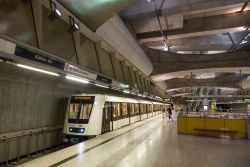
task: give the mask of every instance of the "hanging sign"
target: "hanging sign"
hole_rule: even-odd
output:
[[[81,69],[75,66],[71,65],[67,63],[65,63],[65,65],[64,70],[71,73],[72,74],[86,78],[95,80],[96,78],[96,74],[91,73],[87,71]]]
[[[97,74],[96,80],[99,81],[109,84],[112,84],[112,80],[108,78]]]
[[[20,57],[27,59],[41,63],[47,65],[57,68],[62,69],[64,69],[65,63],[51,58],[46,56],[35,53],[32,52],[19,46],[16,46],[14,55]]]

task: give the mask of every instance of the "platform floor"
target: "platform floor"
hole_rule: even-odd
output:
[[[141,122],[140,124],[132,125],[135,127],[126,127],[120,130],[100,136],[100,137],[65,149],[26,163],[20,166],[48,166],[48,164],[53,166],[78,167],[83,166],[90,167],[94,166],[103,167],[113,166],[126,167],[207,167],[250,167],[250,141],[248,140],[208,138],[204,137],[185,135],[178,135],[176,132],[176,122],[169,122],[161,117],[159,117],[153,120]]]

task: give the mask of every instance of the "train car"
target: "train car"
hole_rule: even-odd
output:
[[[83,137],[94,136],[109,132],[134,123],[160,114],[163,104],[154,102],[147,101],[121,97],[98,94],[80,94],[78,95],[72,95],[69,100],[63,131],[66,137]]]

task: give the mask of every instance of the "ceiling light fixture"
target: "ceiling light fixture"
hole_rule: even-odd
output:
[[[55,76],[59,76],[59,74],[45,70],[33,67],[21,64],[17,64],[17,66],[23,68],[38,72],[47,74]]]
[[[128,90],[123,90],[123,93],[130,94],[130,91]]]
[[[196,77],[194,78],[199,79],[208,79],[215,78],[215,73],[204,73],[200,74],[196,74]]]
[[[72,32],[71,33],[76,31],[79,30],[79,26],[75,23],[75,21],[73,17],[69,16],[69,20],[70,26],[68,29],[68,32]]]
[[[110,87],[103,85],[97,84],[93,84],[96,86],[108,89]]]
[[[142,94],[138,93],[138,96],[142,97]]]
[[[244,40],[245,40],[250,36],[250,32],[247,36],[245,36]]]
[[[66,75],[65,79],[66,77],[66,79],[78,82],[86,84],[90,83],[89,82],[89,81],[83,78],[82,78],[75,76],[70,75]]]
[[[51,12],[49,16],[47,17],[52,21],[53,21],[58,18],[62,16],[61,12],[56,8],[56,4],[51,0],[50,1],[50,10]]]
[[[166,51],[168,51],[168,47],[164,46],[163,50]]]
[[[244,40],[240,43],[243,44],[244,44],[248,42],[249,41]]]

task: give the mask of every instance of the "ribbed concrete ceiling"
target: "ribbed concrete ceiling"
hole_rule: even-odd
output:
[[[249,25],[250,11],[249,13],[250,5],[247,0],[209,0],[211,1],[203,0],[190,1],[186,0],[137,0],[135,4],[131,6],[126,10],[121,13],[121,16],[136,36],[140,44],[155,49],[164,51],[164,43],[169,46],[171,52],[191,53],[195,54],[206,53],[217,53],[240,50],[249,49],[250,45],[247,43],[241,46],[237,45],[244,39],[246,35],[245,31]],[[156,11],[158,11],[159,17],[159,22],[157,16]],[[231,50],[233,46],[237,46],[233,50]],[[161,27],[162,27],[163,35],[161,32]],[[154,3],[154,1],[156,5],[156,9]]]
[[[79,18],[90,28],[94,31],[104,23],[112,17],[133,3],[136,0],[56,0],[60,3],[66,8],[76,15]]]

